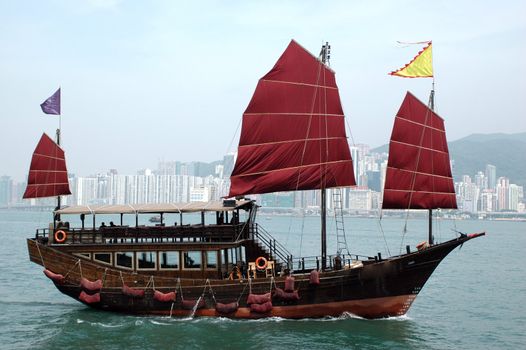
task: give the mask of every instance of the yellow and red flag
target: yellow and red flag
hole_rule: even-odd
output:
[[[403,67],[395,71],[388,73],[390,75],[408,78],[422,78],[433,77],[432,50],[432,43],[430,40],[425,47],[407,64]]]

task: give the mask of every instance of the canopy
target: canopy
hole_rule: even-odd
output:
[[[429,209],[442,208],[457,209],[456,199],[450,164],[450,160],[443,119],[408,91],[396,116],[389,147],[389,154],[384,191],[382,209]]]
[[[237,200],[234,206],[225,205],[223,201],[200,202],[182,203],[170,203],[148,204],[120,205],[95,205],[73,206],[63,208],[54,212],[57,214],[125,214],[148,213],[187,213],[207,211],[231,211],[239,209],[252,202],[251,200]]]
[[[334,73],[329,67],[302,47],[296,41],[291,41],[287,48],[270,72],[260,79],[250,103],[244,113],[237,160],[231,178],[230,197],[247,194],[257,194],[282,191],[305,190],[355,185],[352,161],[345,131],[344,117]]]

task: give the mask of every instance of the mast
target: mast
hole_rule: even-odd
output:
[[[433,217],[433,211],[431,207],[429,210],[428,208],[428,241],[429,245],[433,245],[434,244],[433,233],[433,227],[432,223]],[[434,97],[435,93],[434,86],[434,79],[433,79],[431,92],[430,93],[429,102],[429,106],[432,111],[434,111]]]
[[[59,128],[57,128],[56,133],[56,135],[57,145],[60,146],[60,142],[61,130],[60,131],[61,123],[61,115],[59,115]],[[57,197],[57,205],[56,210],[59,210],[61,207],[61,197],[59,194]],[[60,220],[60,213],[57,217],[58,220]]]
[[[320,190],[319,194],[321,217],[321,269],[327,269],[326,227],[327,197],[326,189],[355,185],[352,160],[345,130],[345,122],[334,71],[329,67],[330,47],[328,43],[324,44],[318,56],[311,54],[296,42],[292,40],[272,69],[260,79],[251,100],[244,113],[236,163],[230,177],[231,184],[228,198],[248,194],[258,194],[287,191]]]
[[[323,172],[320,181],[321,179],[321,190],[320,188],[321,196],[321,214],[320,212],[321,220],[321,245],[322,271],[326,270],[327,264],[326,257],[327,259],[326,236],[326,198],[325,177]],[[321,62],[326,66],[330,58],[330,46],[327,41],[322,47],[320,55]]]

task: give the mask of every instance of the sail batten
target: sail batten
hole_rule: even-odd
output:
[[[333,86],[322,85],[316,84],[311,84],[298,82],[288,81],[281,81],[275,80],[263,79],[260,81],[274,83],[288,84],[304,86],[320,88],[325,89],[331,89],[338,90],[338,88]]]
[[[345,131],[344,115],[333,71],[294,41],[292,41],[272,69],[260,79],[253,96],[243,115],[243,120],[237,159],[231,178],[230,196],[286,191],[327,188],[343,186],[351,186],[355,184],[352,161]]]
[[[69,186],[64,152],[48,135],[44,133],[34,151],[30,167],[28,179],[28,185],[22,198],[34,198],[51,197],[71,194]]]
[[[396,116],[389,147],[389,156],[384,189],[382,209],[457,209],[456,198],[443,119],[414,96],[408,92]]]

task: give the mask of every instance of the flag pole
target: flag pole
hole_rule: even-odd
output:
[[[433,211],[432,209],[428,209],[428,241],[429,245],[433,245],[434,244],[433,231],[433,227],[432,223],[433,217]],[[435,99],[435,79],[433,74],[432,87],[429,99],[429,106],[432,111],[434,111]]]
[[[61,104],[61,98],[60,100],[60,106],[59,115],[58,113],[59,119],[58,128],[56,131],[57,144],[60,148],[61,142],[61,115],[62,111]],[[60,210],[61,206],[61,197],[59,194],[57,197],[57,209],[55,210]],[[58,215],[58,219],[60,222],[60,215]],[[61,87],[59,87],[60,93],[61,95]]]
[[[408,78],[433,78],[432,83],[432,88],[430,94],[428,107],[434,112],[435,87],[435,83],[432,60],[432,41],[425,41],[427,42],[407,43],[398,42],[402,44],[420,44],[427,43],[427,46],[422,49],[409,63],[395,71],[390,72],[389,75],[390,75]],[[428,244],[433,245],[432,221],[433,215],[433,210],[428,208]]]

